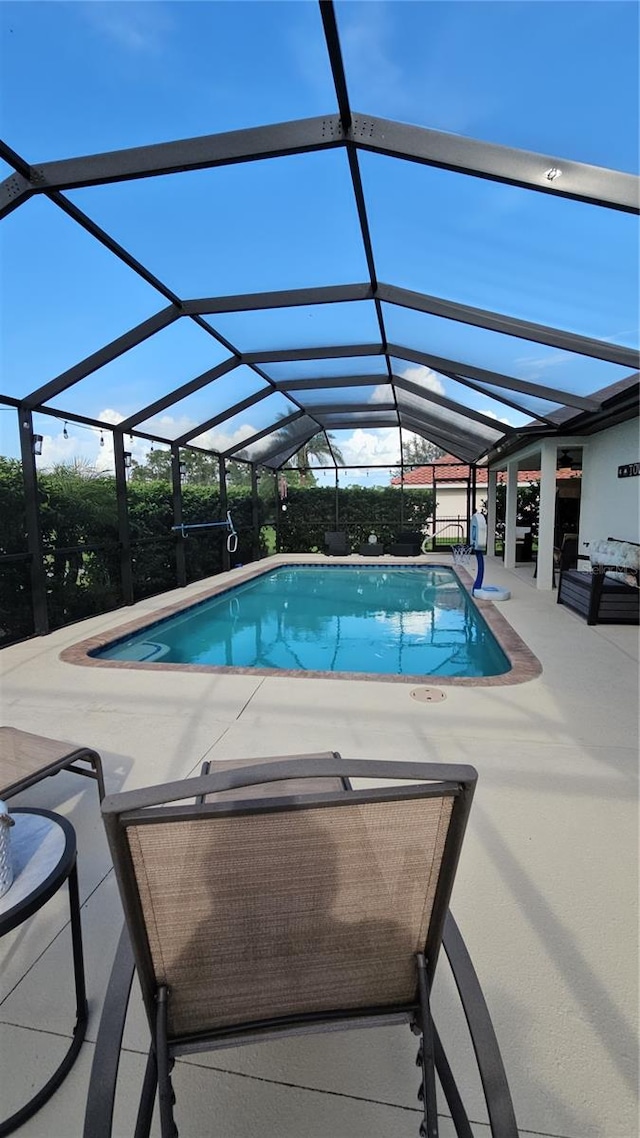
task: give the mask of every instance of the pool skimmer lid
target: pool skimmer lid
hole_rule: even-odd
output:
[[[439,689],[430,687],[412,689],[410,696],[414,699],[420,702],[439,702],[445,700],[446,696],[445,692]]]

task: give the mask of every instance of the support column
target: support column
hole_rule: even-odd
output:
[[[180,467],[180,447],[176,444],[172,444],[171,453],[172,498],[174,526],[180,526],[183,521],[182,482]],[[175,533],[175,542],[176,582],[178,587],[185,587],[187,583],[185,537],[181,534]]]
[[[339,485],[338,468],[336,465],[335,470],[335,523],[334,527],[335,531],[339,531]]]
[[[541,473],[538,530],[538,547],[536,585],[538,589],[549,590],[553,588],[553,558],[556,500],[556,483],[557,445],[549,439],[541,444]]]
[[[31,411],[21,407],[18,409],[19,423],[19,431],[24,489],[25,518],[27,531],[27,546],[30,557],[31,600],[34,626],[34,632],[38,635],[46,635],[49,631],[48,613],[42,539],[38,500],[37,473],[33,445],[33,425]]]
[[[252,463],[250,467],[251,479],[252,511],[252,560],[255,561],[260,558],[260,520],[257,467]]]
[[[514,569],[516,562],[516,530],[517,508],[517,488],[518,466],[517,461],[507,462],[507,483],[505,517],[504,560],[504,566],[508,569]]]
[[[221,455],[219,458],[219,478],[220,500],[220,520],[225,519],[228,509],[228,504],[225,460]],[[228,571],[231,567],[231,558],[227,546],[226,535],[223,539],[222,556],[222,561],[223,571]],[[228,531],[223,531],[225,535]]]
[[[497,473],[495,470],[488,470],[487,501],[487,553],[491,556],[495,556],[496,522]]]
[[[118,531],[120,550],[120,575],[123,604],[130,605],[134,603],[132,559],[127,493],[127,480],[125,460],[124,439],[122,431],[114,430],[113,435],[117,507]]]

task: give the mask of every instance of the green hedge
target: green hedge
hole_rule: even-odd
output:
[[[64,468],[38,476],[38,491],[47,583],[47,602],[50,628],[56,628],[123,605],[115,478],[108,476],[91,476]],[[388,546],[401,530],[418,530],[431,524],[432,493],[427,490],[401,492],[394,488],[342,489],[338,491],[338,522],[336,526],[336,493],[329,487],[289,488],[286,511],[279,514],[278,549],[284,552],[310,552],[323,549],[326,530],[344,529],[354,550],[373,532]],[[128,482],[127,490],[135,600],[176,588],[176,537],[172,534],[173,512],[170,482],[160,480]],[[0,647],[33,633],[29,569],[27,559],[0,562]],[[23,480],[20,461],[0,457],[0,555],[27,554]],[[222,571],[227,530],[212,528],[189,534],[184,547],[188,582],[197,581]],[[238,547],[231,559],[234,566],[253,560],[252,502],[248,490],[229,488],[228,503],[238,535]],[[186,525],[222,520],[218,487],[187,483],[183,488],[183,520]],[[262,526],[274,518],[273,479],[260,479],[259,520]],[[261,536],[260,556],[268,551]]]
[[[369,535],[374,532],[384,545],[392,544],[401,530],[417,531],[432,526],[433,494],[431,490],[400,491],[392,487],[339,489],[337,498],[338,518],[336,525],[336,491],[330,488],[313,487],[306,489],[289,489],[285,513],[281,513],[278,531],[278,550],[284,553],[322,551],[324,547],[324,535],[326,531],[346,531],[352,551],[357,551],[360,544],[367,542]]]

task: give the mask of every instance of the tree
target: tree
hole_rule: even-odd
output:
[[[405,466],[413,466],[428,465],[444,455],[445,451],[433,443],[417,435],[412,435],[407,438],[403,438],[402,451],[403,462]]]
[[[300,447],[291,460],[292,465],[299,475],[300,486],[311,484],[315,484],[315,479],[310,469],[311,458],[318,459],[321,465],[327,465],[321,461],[325,458],[342,465],[344,461],[341,451],[334,443],[332,434],[318,433]]]
[[[186,469],[182,479],[185,483],[205,485],[218,485],[218,460],[216,456],[185,448],[180,450],[180,461]],[[171,450],[155,449],[148,453],[143,464],[133,460],[131,479],[136,482],[161,480],[172,481],[172,465]]]

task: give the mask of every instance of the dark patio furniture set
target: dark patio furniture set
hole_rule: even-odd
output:
[[[387,551],[391,556],[411,557],[420,555],[424,536],[420,532],[404,531],[397,534],[396,539],[389,547]],[[346,531],[325,532],[325,554],[333,556],[348,556],[353,552]],[[358,552],[360,556],[369,557],[382,556],[385,552],[384,544],[380,542],[367,542],[359,545]]]

